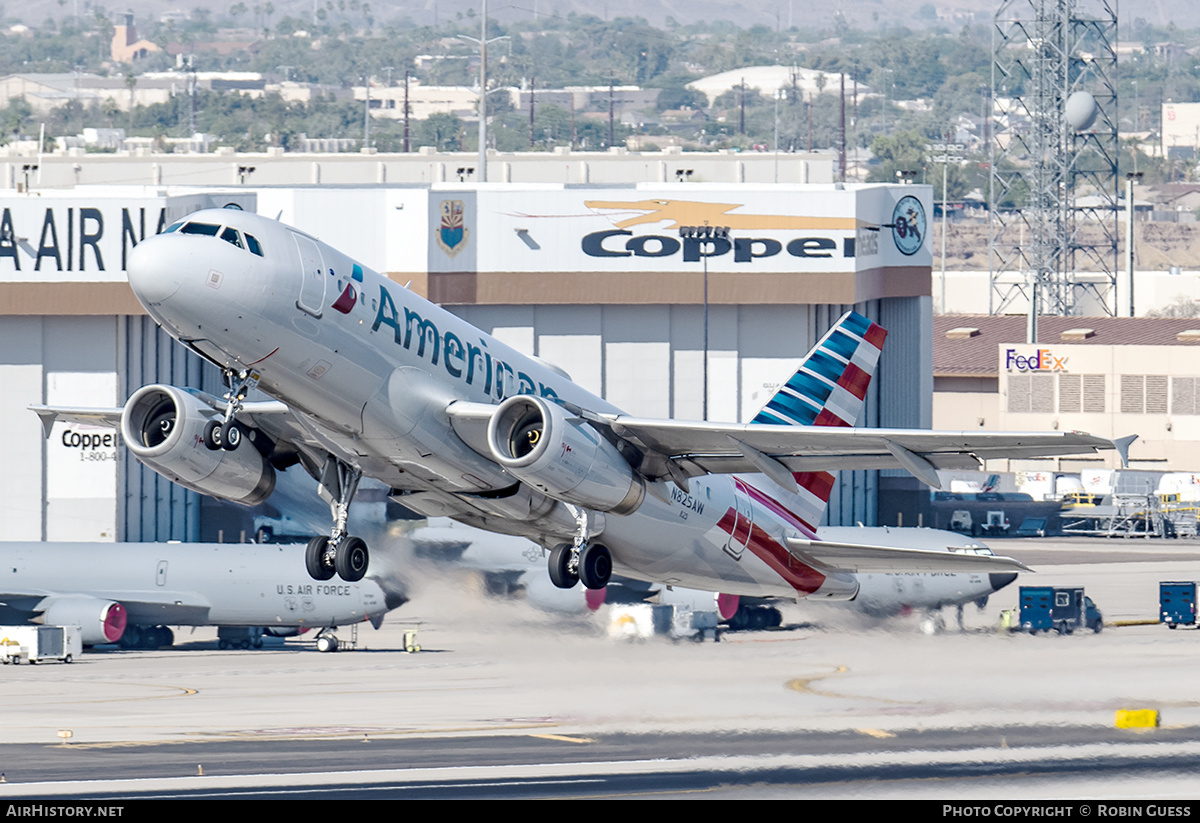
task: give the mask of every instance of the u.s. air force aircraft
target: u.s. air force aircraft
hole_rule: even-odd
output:
[[[179,342],[224,369],[230,389],[223,400],[184,388],[151,384],[133,393],[122,410],[37,408],[47,426],[58,416],[74,421],[119,424],[127,447],[143,462],[189,489],[250,504],[268,496],[277,470],[299,463],[318,480],[334,521],[329,534],[312,538],[305,561],[315,579],[361,580],[370,562],[365,541],[348,533],[347,509],[363,473],[389,484],[397,501],[424,515],[444,515],[494,531],[527,536],[549,550],[549,575],[559,587],[602,588],[615,568],[626,577],[730,594],[851,599],[859,590],[856,571],[1011,571],[1021,565],[1003,558],[821,541],[815,534],[837,469],[900,467],[936,487],[938,468],[977,467],[977,458],[1045,456],[1127,448],[1132,438],[1114,441],[1078,433],[971,433],[852,428],[887,332],[857,313],[844,315],[751,424],[636,419],[572,382],[564,372],[503,343],[308,235],[279,222],[235,210],[198,211],[135,247],[127,264],[130,285],[150,315]],[[256,387],[275,400],[251,401],[247,396]]]
[[[304,629],[319,630],[318,646],[322,651],[337,648],[332,629],[370,620],[377,628],[385,613],[406,601],[400,590],[375,580],[318,582],[298,573],[299,546],[236,544],[0,543],[0,622],[79,626],[84,645],[119,643],[127,647],[171,645],[173,636],[168,626],[258,627],[283,637]]]

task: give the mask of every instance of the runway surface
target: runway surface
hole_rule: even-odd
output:
[[[0,667],[0,797],[254,796],[259,797],[713,797],[1129,798],[1200,797],[1200,631],[1136,624],[1155,619],[1158,581],[1200,579],[1200,544],[1180,541],[992,541],[996,553],[1014,555],[1040,571],[1017,582],[1085,585],[1109,624],[1103,632],[1064,637],[1012,635],[994,630],[1000,610],[1016,604],[1016,585],[993,597],[985,610],[966,609],[965,628],[930,637],[918,633],[914,615],[879,625],[822,603],[786,608],[787,631],[729,633],[718,643],[609,641],[596,617],[547,615],[520,603],[485,598],[458,579],[425,579],[380,630],[359,629],[359,650],[322,655],[302,639],[259,651],[217,651],[213,630],[177,631],[177,648],[151,652],[95,651],[74,663]],[[1143,731],[1114,729],[1115,712],[1127,708],[1157,708],[1162,727]],[[417,628],[421,653],[403,653],[403,631]]]

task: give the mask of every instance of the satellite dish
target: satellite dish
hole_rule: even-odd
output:
[[[1084,131],[1092,127],[1098,115],[1098,106],[1093,95],[1083,90],[1073,93],[1066,102],[1065,109],[1065,115],[1068,122],[1076,131]]]

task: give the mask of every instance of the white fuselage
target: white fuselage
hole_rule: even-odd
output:
[[[303,573],[303,546],[242,544],[0,543],[0,567],[5,568],[3,591],[39,593],[22,597],[31,606],[40,598],[89,597],[122,603],[132,625],[304,627],[323,628],[381,618],[390,608],[387,594],[375,580],[366,579],[351,584],[338,579],[318,583]]]
[[[187,219],[238,227],[261,243],[261,256],[215,237],[169,233],[148,239],[133,249],[128,268],[131,285],[149,313],[170,333],[228,368],[257,370],[260,389],[288,406],[323,450],[396,488],[447,499],[446,514],[493,530],[521,534],[543,542],[562,539],[561,522],[571,518],[558,514],[556,532],[544,521],[515,522],[493,514],[455,513],[471,495],[514,486],[515,479],[479,448],[457,435],[445,410],[453,401],[494,404],[519,393],[554,398],[600,414],[620,411],[541,362],[523,354],[334,249],[280,223],[251,214],[222,210],[196,213]],[[687,494],[671,483],[650,483],[643,504],[630,515],[599,515],[600,539],[610,550],[618,575],[729,594],[852,599],[860,584],[853,574],[822,574],[791,556],[784,539],[815,536],[784,503],[787,493],[763,476],[708,476],[691,479]]]

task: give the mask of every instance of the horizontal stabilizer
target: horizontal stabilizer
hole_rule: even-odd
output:
[[[802,561],[823,571],[858,573],[937,572],[948,573],[1033,571],[1028,567],[1013,558],[973,553],[973,549],[959,550],[949,546],[946,551],[902,548],[788,538],[787,545],[792,554]]]

